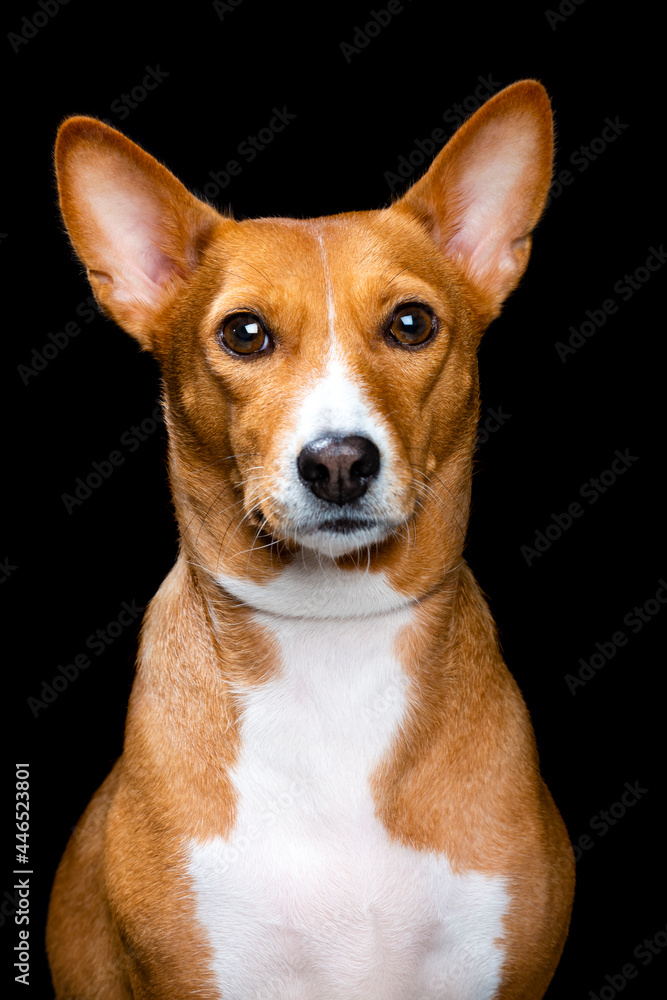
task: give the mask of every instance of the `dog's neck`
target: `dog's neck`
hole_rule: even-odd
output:
[[[401,592],[391,587],[385,573],[370,571],[371,553],[358,553],[359,569],[341,568],[335,561],[303,549],[274,578],[263,584],[221,572],[213,577],[199,566],[192,566],[201,590],[212,609],[223,603],[225,607],[242,606],[259,615],[310,622],[338,622],[387,616],[422,603],[435,593],[445,590],[451,592],[456,589],[461,568],[461,561],[447,569],[431,589],[417,595]]]

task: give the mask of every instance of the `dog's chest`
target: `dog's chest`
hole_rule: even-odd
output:
[[[411,693],[394,651],[396,634],[409,620],[409,612],[401,611],[369,621],[272,624],[283,667],[278,678],[245,690],[242,698],[241,753],[233,774],[237,795],[237,818],[230,838],[190,844],[190,872],[196,897],[196,912],[215,956],[213,969],[223,1000],[444,1000],[484,1000],[493,996],[500,982],[502,919],[509,899],[501,882],[474,872],[454,876],[444,855],[410,849],[391,839],[376,815],[369,779],[398,737]]]

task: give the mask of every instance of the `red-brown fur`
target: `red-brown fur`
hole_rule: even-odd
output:
[[[180,851],[186,838],[223,835],[233,828],[236,804],[228,772],[240,749],[233,681],[260,684],[278,669],[270,641],[246,609],[211,580],[218,569],[262,583],[277,576],[299,551],[280,531],[282,517],[263,483],[248,486],[254,466],[274,477],[280,438],[291,426],[296,388],[322,374],[328,310],[319,275],[318,236],[323,238],[342,323],[338,335],[349,364],[391,429],[409,537],[399,533],[371,551],[338,557],[341,570],[367,564],[418,603],[418,621],[402,638],[401,654],[408,676],[418,669],[424,697],[408,718],[409,739],[397,745],[372,779],[377,811],[390,835],[412,848],[444,851],[456,871],[476,870],[509,878],[520,899],[505,924],[507,957],[499,1000],[539,1000],[548,986],[565,941],[573,890],[573,856],[562,821],[541,778],[530,720],[519,691],[503,663],[490,613],[462,557],[469,507],[473,450],[479,403],[476,354],[479,338],[523,273],[549,185],[552,149],[548,98],[540,86],[528,80],[498,94],[461,128],[424,177],[388,209],[311,220],[265,219],[237,222],[198,202],[165,168],[117,132],[92,119],[70,118],[59,130],[56,161],[63,217],[102,307],[162,363],[171,481],[181,534],[181,555],[147,612],[128,715],[123,756],[93,800],[71,840],[55,881],[48,926],[48,949],[58,1000],[219,997],[209,970],[210,954],[196,924]],[[482,275],[456,243],[465,197],[455,195],[484,124],[493,121],[487,144],[527,117],[535,120],[537,152],[523,181],[529,193],[511,234],[511,253]],[[155,283],[143,298],[117,296],[122,283],[104,233],[86,210],[87,190],[103,176],[155,206]],[[241,363],[220,350],[214,335],[223,314],[245,308],[261,314],[281,345],[258,378],[256,362]],[[398,302],[422,295],[435,307],[442,331],[429,349],[411,354],[408,378],[404,353],[387,348],[380,323]],[[252,514],[261,498],[263,520]]]

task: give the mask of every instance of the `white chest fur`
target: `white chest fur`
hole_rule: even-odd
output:
[[[274,632],[283,663],[280,677],[242,692],[241,756],[233,773],[238,799],[237,821],[230,838],[189,844],[190,872],[196,896],[197,915],[215,956],[213,969],[223,1000],[491,1000],[499,985],[503,958],[501,921],[510,900],[502,881],[474,873],[454,875],[444,856],[408,848],[390,839],[375,813],[368,778],[398,735],[411,694],[393,648],[397,633],[411,620],[409,607],[363,619],[304,621],[257,614],[260,623]]]

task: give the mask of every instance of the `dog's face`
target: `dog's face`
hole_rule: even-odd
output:
[[[173,423],[190,428],[193,440],[203,443],[199,464],[217,461],[217,479],[235,483],[236,520],[246,517],[267,536],[335,556],[382,542],[411,521],[428,496],[428,481],[450,454],[473,439],[476,419],[476,342],[474,320],[458,288],[460,277],[437,250],[421,225],[400,212],[362,212],[311,221],[269,220],[225,223],[208,249],[201,275],[202,301],[182,303],[173,324],[191,339],[186,368],[182,367],[183,337],[171,337],[164,364]]]
[[[551,171],[551,115],[542,86],[527,80],[496,95],[451,140],[422,179],[389,208],[310,220],[272,219],[233,221],[193,198],[168,171],[120,134],[91,119],[69,119],[58,134],[57,161],[63,216],[101,305],[160,360],[164,374],[173,489],[181,526],[196,524],[183,539],[212,575],[235,562],[235,573],[251,573],[304,547],[343,563],[362,552],[384,564],[422,527],[422,558],[428,559],[437,535],[438,562],[457,559],[463,544],[478,403],[476,353],[479,337],[527,266],[531,233],[546,201]]]

